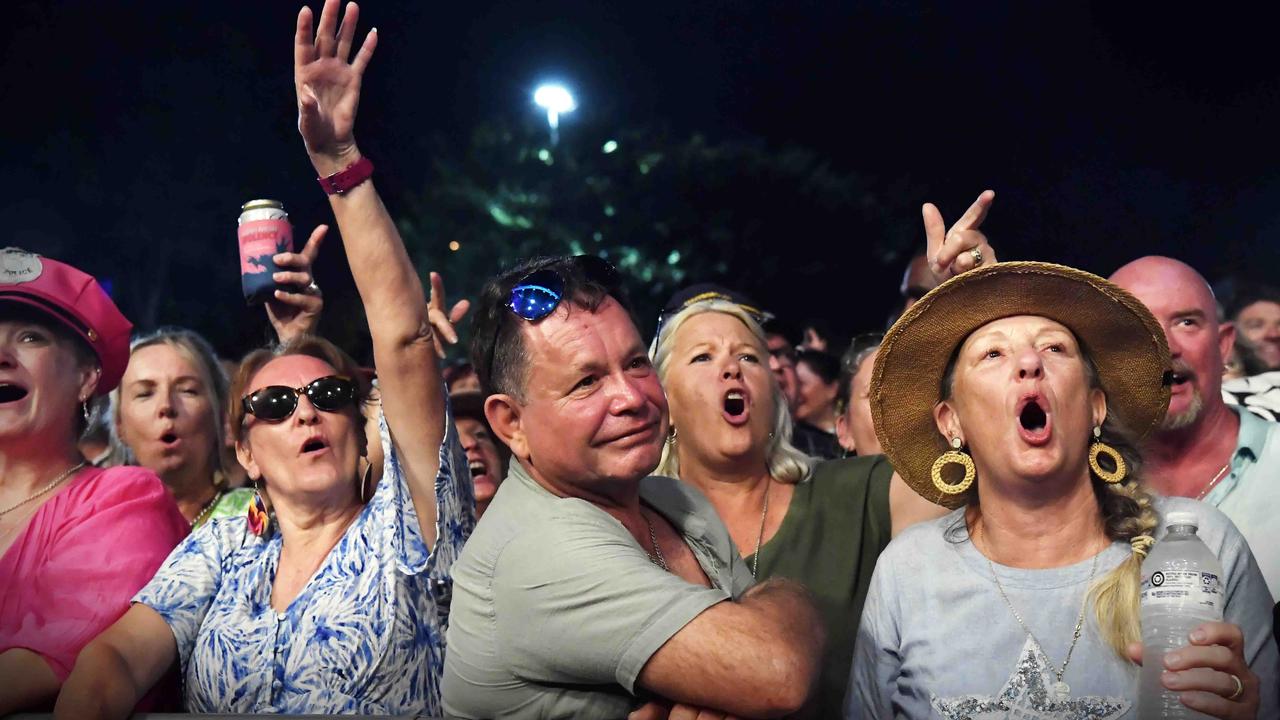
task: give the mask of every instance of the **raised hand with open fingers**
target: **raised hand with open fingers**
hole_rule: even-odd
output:
[[[368,33],[352,59],[351,55],[360,8],[353,2],[347,3],[340,25],[338,19],[340,0],[326,0],[313,33],[313,13],[309,7],[303,7],[298,14],[295,38],[294,71],[299,114],[299,129],[314,166],[322,176],[330,175],[347,167],[361,157],[354,136],[354,124],[360,97],[363,74],[376,48],[378,35],[376,28]]]
[[[923,204],[922,212],[927,244],[927,256],[930,268],[936,279],[940,283],[959,273],[996,262],[995,252],[980,228],[996,196],[993,190],[985,190],[959,220],[947,229],[939,209],[932,203]]]
[[[281,269],[272,276],[277,285],[288,285],[298,288],[298,292],[287,292],[278,288],[265,304],[268,318],[276,332],[279,342],[284,344],[301,335],[313,333],[318,324],[323,306],[323,299],[320,289],[315,283],[311,270],[329,226],[321,224],[315,228],[304,247],[297,253],[281,253],[273,256],[273,261]]]
[[[445,290],[442,276],[436,272],[430,272],[431,285],[430,298],[428,302],[428,316],[433,329],[433,334],[437,355],[443,359],[446,354],[445,343],[452,345],[458,343],[458,336],[454,326],[464,318],[470,307],[470,303],[467,299],[459,300],[446,312],[447,303]]]

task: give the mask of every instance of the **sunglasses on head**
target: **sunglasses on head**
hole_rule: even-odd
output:
[[[338,412],[354,405],[356,401],[356,384],[349,378],[338,376],[326,376],[317,379],[302,387],[296,388],[280,385],[273,385],[262,388],[242,398],[242,406],[245,412],[265,421],[281,421],[291,416],[297,409],[299,396],[305,394],[315,408],[327,412]]]
[[[538,322],[551,314],[564,299],[566,280],[558,270],[548,268],[527,273],[513,285],[505,306],[517,316],[528,322]],[[618,272],[611,264],[599,257],[590,255],[577,255],[568,259],[580,269],[586,280],[604,287],[609,294],[617,294],[621,286]],[[489,348],[486,364],[490,377],[492,377],[496,343]]]
[[[566,283],[562,274],[557,270],[549,268],[532,272],[522,277],[512,288],[506,307],[519,317],[530,322],[536,322],[550,315],[562,302]],[[589,281],[599,284],[612,293],[619,287],[618,273],[612,265],[599,257],[588,255],[579,255],[571,258]]]
[[[774,315],[751,305],[739,302],[730,296],[719,292],[709,291],[694,296],[684,301],[677,307],[663,310],[659,315],[655,332],[655,342],[659,338],[666,323],[670,318],[689,307],[701,302],[720,301],[734,304],[749,315],[758,325],[763,325],[774,319]]]

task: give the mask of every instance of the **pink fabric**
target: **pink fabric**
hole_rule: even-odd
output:
[[[86,468],[43,505],[0,560],[0,651],[22,647],[42,655],[60,680],[66,680],[82,647],[124,614],[133,595],[148,582],[179,541],[189,532],[189,526],[159,478],[148,469],[137,467],[120,467],[108,469]]]

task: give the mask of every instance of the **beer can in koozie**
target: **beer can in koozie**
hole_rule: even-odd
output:
[[[278,253],[293,252],[292,228],[282,202],[274,200],[260,199],[244,203],[238,222],[238,236],[243,296],[250,305],[259,304],[271,298],[276,289],[295,291],[292,286],[277,285],[273,278],[278,269],[272,258]]]

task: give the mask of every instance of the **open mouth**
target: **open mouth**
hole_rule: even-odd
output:
[[[323,440],[318,438],[307,441],[302,447],[302,453],[304,454],[322,451],[328,447],[327,443]]]
[[[484,462],[477,460],[469,462],[469,470],[472,478],[488,475],[487,468]]]
[[[1172,371],[1169,376],[1170,377],[1171,385],[1181,385],[1190,381],[1192,377],[1190,373],[1177,371]]]
[[[19,401],[27,396],[29,392],[26,388],[15,384],[7,383],[0,383],[0,404]]]
[[[1038,395],[1024,397],[1018,414],[1019,432],[1023,440],[1032,445],[1042,445],[1048,442],[1051,433],[1050,420],[1043,398]]]
[[[1047,423],[1047,416],[1044,410],[1038,403],[1033,401],[1025,405],[1019,416],[1019,422],[1024,429],[1034,432],[1039,431],[1044,429]]]
[[[175,443],[179,439],[176,433],[170,432],[166,432],[160,437],[161,443],[168,445]]]
[[[725,418],[732,424],[742,424],[746,422],[748,418],[748,413],[747,398],[744,392],[740,390],[729,390],[725,395],[723,401],[723,413]]]

